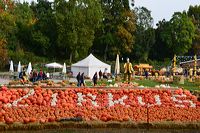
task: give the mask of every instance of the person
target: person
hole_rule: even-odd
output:
[[[23,77],[23,72],[22,70],[19,74],[19,79],[22,79]]]
[[[41,68],[38,74],[37,80],[42,80],[43,76],[43,72]]]
[[[33,81],[33,70],[31,70],[29,77],[29,81]]]
[[[128,57],[127,60],[127,61],[124,65],[124,81],[127,81],[127,76],[128,78],[128,83],[130,83],[131,77],[132,74],[134,70],[133,71],[132,62],[131,64]]]
[[[107,72],[108,70],[109,69],[105,68],[104,72],[107,76]]]
[[[97,72],[96,71],[92,79],[93,81],[94,86],[98,85],[97,84],[97,78],[98,80],[97,76]]]
[[[188,72],[186,68],[184,70],[184,76],[187,77],[188,76]]]
[[[80,75],[81,77],[80,73],[81,72],[79,72],[76,77],[77,81],[77,85],[79,88],[80,84]]]
[[[33,81],[31,82],[36,82],[37,80],[37,75],[38,77],[37,70],[34,70],[33,73]]]
[[[47,76],[45,71],[43,71],[42,79],[45,80],[47,80]]]
[[[27,75],[25,70],[24,68],[22,72],[22,76],[21,80],[22,84],[26,83],[28,80]]]
[[[84,72],[83,72],[80,77],[80,86],[83,86],[81,85],[85,86],[84,79]]]
[[[145,76],[147,80],[148,78],[148,72],[149,71],[145,70]]]
[[[99,72],[99,79],[101,79],[103,75],[101,69]]]
[[[103,79],[108,79],[108,77],[106,73],[104,71],[103,75]]]

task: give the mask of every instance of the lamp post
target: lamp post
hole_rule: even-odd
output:
[[[196,78],[196,71],[197,61],[197,57],[198,56],[194,55],[194,75]]]

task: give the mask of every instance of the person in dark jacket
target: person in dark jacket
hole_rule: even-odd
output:
[[[148,72],[149,71],[145,70],[145,76],[147,80],[148,78]]]
[[[19,79],[22,79],[23,77],[23,72],[22,70],[19,74]]]
[[[98,80],[97,75],[97,71],[94,75],[92,81],[93,79],[93,83],[95,87],[97,84],[97,78]]]
[[[99,79],[102,79],[103,74],[101,70],[99,72]]]
[[[85,86],[84,79],[84,72],[83,72],[80,77],[80,86]]]
[[[80,72],[79,72],[76,77],[77,81],[77,85],[79,88],[80,84],[80,79],[81,77]]]
[[[37,76],[37,81],[40,80],[44,79],[43,78],[43,72],[41,68]]]
[[[36,82],[37,81],[37,77],[38,75],[37,70],[34,70],[33,73],[33,82]]]

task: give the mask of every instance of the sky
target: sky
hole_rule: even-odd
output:
[[[161,20],[164,19],[168,21],[169,20],[170,20],[174,12],[181,12],[185,10],[186,11],[188,10],[190,5],[200,5],[200,0],[135,0],[135,5],[136,7],[140,7],[144,6],[145,7],[152,12],[151,13],[151,14],[154,20],[154,28],[156,24],[156,23]],[[29,2],[33,0],[19,0],[22,1],[27,1]],[[51,0],[49,1],[54,1],[52,0]]]
[[[154,21],[154,28],[156,24],[159,21],[164,19],[168,21],[170,20],[174,12],[181,12],[185,10],[186,11],[188,10],[190,5],[200,5],[200,0],[135,0],[135,6],[138,7],[142,7],[142,6],[147,8],[147,9],[151,11],[151,16],[153,17]]]

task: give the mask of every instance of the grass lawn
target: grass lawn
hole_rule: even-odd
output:
[[[182,84],[174,83],[170,84],[170,86],[176,87],[176,86],[189,90],[200,90],[200,86],[197,85],[197,84],[190,82],[189,83],[186,79],[183,85]],[[151,87],[155,87],[155,85],[159,85],[162,84],[152,80],[134,80],[134,82],[138,83],[140,85]]]
[[[189,90],[200,90],[200,82],[199,85],[198,85],[193,82],[189,82],[186,80],[185,79],[184,84],[174,83],[169,84],[170,86],[175,87],[183,88]],[[135,82],[139,84],[139,86],[141,85],[147,87],[155,87],[156,85],[160,85],[164,83],[161,83],[154,80],[147,80],[145,79],[141,80],[138,78],[137,78],[131,82]],[[111,83],[112,85],[115,84],[115,82],[113,79],[112,82],[108,82],[107,80],[101,80],[101,81],[99,80],[97,84],[99,84],[96,86],[106,85],[104,86],[109,86]],[[91,82],[86,82],[86,85],[89,86],[93,86],[93,83]],[[122,80],[121,82],[123,82]]]

